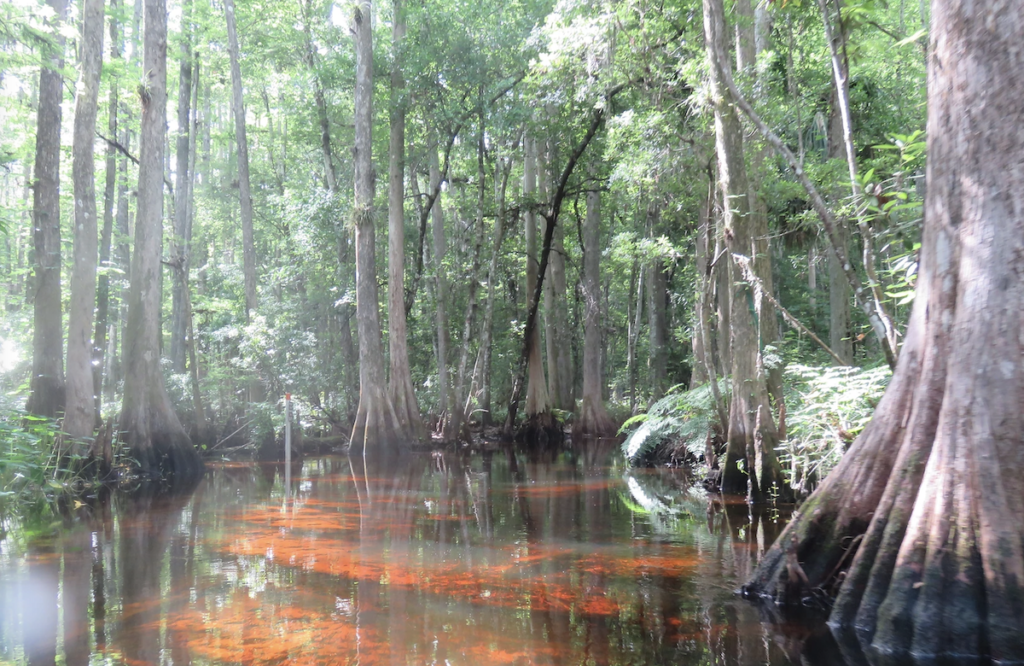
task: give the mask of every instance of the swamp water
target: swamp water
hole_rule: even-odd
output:
[[[331,456],[296,465],[286,490],[283,466],[214,462],[193,492],[172,497],[116,497],[104,506],[80,506],[55,536],[28,538],[15,525],[0,544],[0,661],[5,663],[66,664],[595,664],[842,664],[829,634],[797,624],[775,624],[766,612],[732,594],[785,524],[777,510],[754,515],[744,502],[723,502],[669,470],[628,470],[608,466],[615,444],[536,459],[504,452],[466,457],[434,454],[373,465]]]

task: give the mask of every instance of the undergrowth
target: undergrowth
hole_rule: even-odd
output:
[[[855,438],[869,422],[891,376],[890,370],[885,366],[869,368],[819,366],[792,364],[785,369],[787,419],[786,426],[787,436],[776,451],[793,487],[800,496],[806,496],[837,464]],[[624,423],[620,432],[627,435],[621,448],[629,464],[637,467],[679,463],[706,465],[706,447],[710,439],[716,455],[722,455],[724,429],[716,412],[709,384],[686,391],[676,386],[665,397],[653,404],[647,413],[635,416]],[[723,399],[728,400],[728,379],[722,379],[719,384]]]
[[[647,466],[660,463],[694,462],[703,458],[709,435],[713,437],[722,430],[717,416],[710,383],[690,390],[681,391],[682,385],[672,387],[666,396],[654,403],[646,413],[637,415],[625,421],[620,429],[620,434],[629,433],[622,445],[622,450],[628,461],[635,466]],[[720,379],[719,390],[724,400],[728,399],[729,384],[727,379]]]

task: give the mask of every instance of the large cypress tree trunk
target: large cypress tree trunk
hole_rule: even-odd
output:
[[[427,433],[422,420],[413,388],[408,357],[406,312],[404,305],[405,217],[404,200],[405,132],[406,103],[404,97],[405,84],[401,66],[406,28],[402,0],[393,0],[394,12],[392,42],[394,60],[391,73],[390,131],[389,146],[389,221],[388,228],[389,258],[388,309],[390,365],[389,394],[402,428],[417,440],[426,440]]]
[[[1018,333],[1024,328],[1024,277],[1019,269],[1024,255],[1024,174],[1019,161],[1024,148],[1024,52],[1018,47],[1024,21],[1012,0],[936,0],[933,4],[929,74],[927,191],[920,274],[914,308],[897,370],[875,416],[840,464],[808,502],[763,560],[744,592],[793,603],[813,588],[841,588],[830,619],[834,625],[856,627],[862,640],[890,653],[911,651],[916,655],[989,655],[994,661],[1015,661],[1024,653],[1024,479],[1024,368],[1024,341]],[[790,579],[795,564],[805,573],[807,585]]]
[[[59,32],[52,52],[45,55],[40,73],[39,83],[33,193],[34,296],[31,300],[33,307],[33,349],[30,394],[26,407],[27,412],[43,416],[54,417],[64,409],[65,385],[63,363],[60,272],[61,268],[59,178],[61,117],[61,104],[63,97],[63,81],[62,76],[64,39]],[[67,0],[48,0],[54,14],[51,20],[57,23],[63,21],[68,5]]]
[[[387,391],[381,337],[375,254],[374,177],[372,159],[372,39],[371,6],[368,0],[354,7],[353,21],[356,58],[354,176],[355,188],[356,275],[357,323],[359,339],[360,394],[350,445],[350,455],[385,446],[397,444],[405,436]]]
[[[165,140],[167,14],[164,0],[145,0],[144,87],[140,89],[142,112],[140,132],[139,176],[135,239],[127,322],[124,344],[126,367],[123,404],[119,429],[132,457],[137,461],[143,474],[152,477],[172,477],[176,483],[187,483],[202,471],[202,462],[177,418],[166,391],[160,367],[160,287],[163,196],[163,157]]]
[[[67,361],[66,407],[63,430],[71,438],[80,442],[72,448],[81,456],[89,450],[81,441],[91,437],[95,423],[95,395],[97,391],[92,370],[92,338],[96,297],[97,247],[97,213],[94,172],[94,146],[103,40],[103,0],[88,0],[84,3],[81,39],[81,71],[77,88],[73,145],[74,225],[74,264],[72,272]]]
[[[730,341],[732,361],[732,400],[730,406],[726,460],[722,475],[722,491],[729,493],[746,492],[750,501],[764,501],[774,489],[784,500],[791,495],[774,450],[778,442],[778,435],[769,403],[764,371],[761,364],[752,286],[733,278],[730,288]],[[715,110],[716,140],[721,189],[724,203],[725,238],[729,254],[754,257],[757,247],[749,201],[749,190],[743,155],[742,131],[736,111],[723,96],[725,89],[723,69],[729,66],[722,56],[725,25],[722,0],[704,0],[704,21]],[[743,470],[737,465],[743,461]]]

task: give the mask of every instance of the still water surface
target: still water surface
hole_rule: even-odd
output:
[[[501,452],[470,457],[434,454],[378,464],[351,463],[346,457],[305,460],[285,488],[282,466],[215,462],[195,491],[173,497],[118,497],[105,506],[81,507],[55,537],[28,539],[12,532],[0,545],[0,661],[37,664],[551,664],[755,664],[838,663],[826,637],[801,626],[772,623],[765,611],[734,597],[733,591],[783,527],[784,516],[774,511],[753,515],[746,504],[709,496],[672,470],[632,471],[607,466],[613,444],[538,458]]]

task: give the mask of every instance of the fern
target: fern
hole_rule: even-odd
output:
[[[622,452],[632,465],[642,464],[664,446],[671,445],[678,450],[683,449],[691,456],[696,458],[702,455],[707,436],[717,420],[714,398],[710,385],[706,384],[689,391],[680,391],[681,385],[672,388],[666,396],[653,404],[646,414],[637,415],[626,421],[620,430],[620,434],[629,433],[622,445]],[[728,381],[722,378],[719,382],[719,391],[724,394],[728,392]]]

